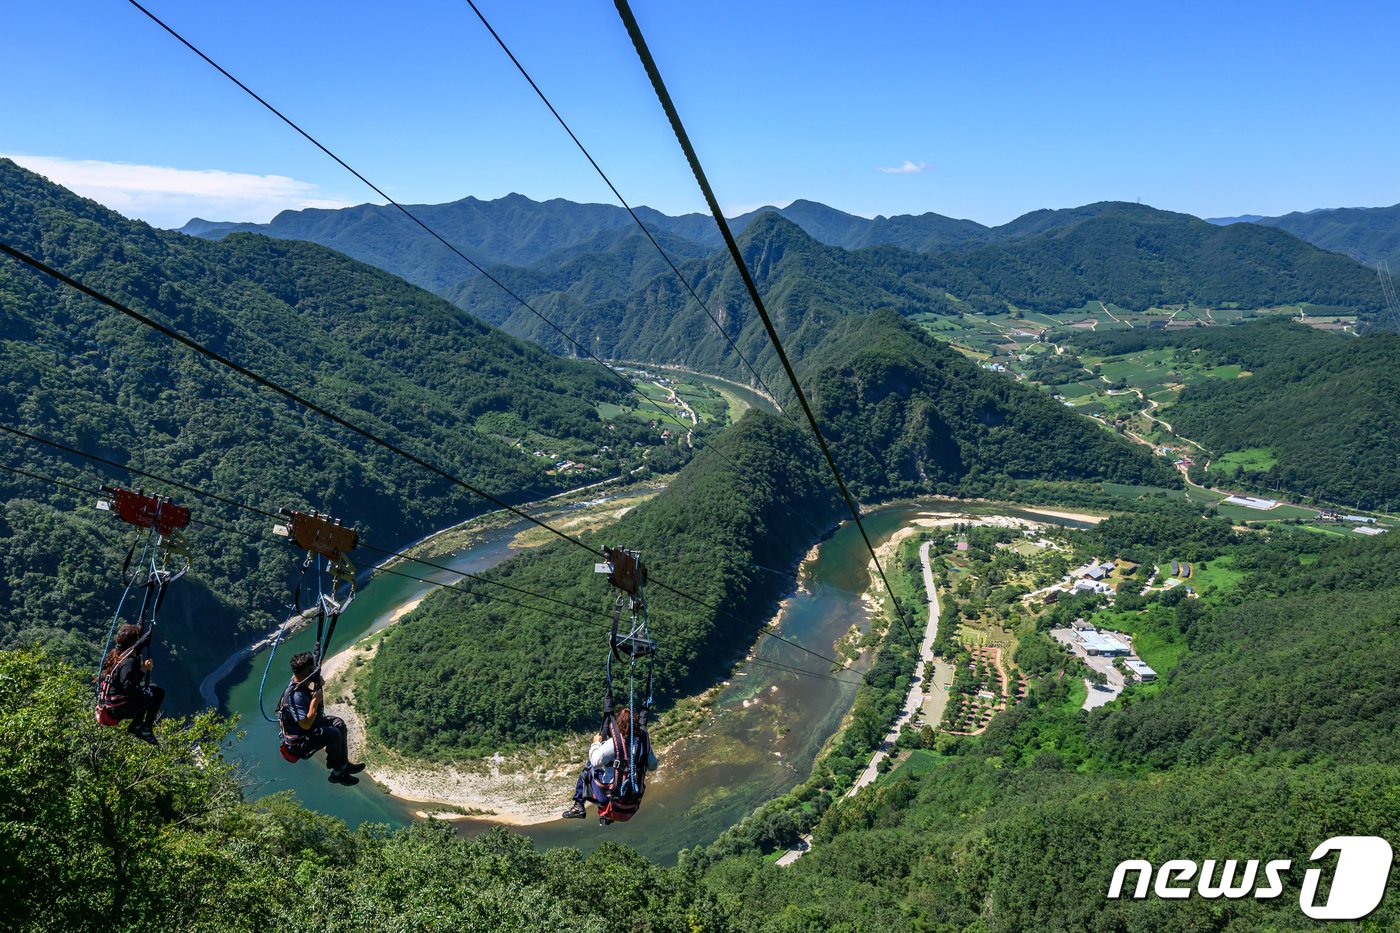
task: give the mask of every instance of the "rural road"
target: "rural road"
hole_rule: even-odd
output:
[[[923,683],[926,666],[937,631],[938,622],[941,610],[930,563],[929,551],[932,541],[925,541],[920,549],[923,578],[929,605],[929,614],[924,637],[920,647],[911,685],[904,707],[884,739],[855,783],[844,796],[848,799],[877,778],[879,762],[885,759],[897,740],[902,726],[913,719],[925,700]],[[803,836],[797,847],[787,851],[776,863],[780,866],[789,865],[811,848],[811,836]]]

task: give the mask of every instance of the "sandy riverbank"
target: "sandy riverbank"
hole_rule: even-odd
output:
[[[1038,507],[1018,507],[1023,511],[1033,514],[1059,518],[1082,522],[1095,525],[1102,522],[1109,516]]]
[[[527,759],[501,756],[455,765],[421,763],[405,759],[389,750],[369,747],[363,719],[353,705],[357,676],[376,654],[379,642],[375,640],[342,650],[324,663],[328,714],[341,717],[346,722],[351,758],[366,761],[366,775],[399,799],[466,812],[435,812],[428,808],[418,811],[420,816],[442,819],[478,818],[513,826],[531,825],[556,819],[569,800],[585,746],[581,740],[576,750],[565,746],[540,751]],[[391,623],[411,611],[417,603],[402,606],[390,618]]]
[[[366,774],[398,799],[452,809],[435,811],[430,807],[417,811],[420,817],[442,819],[479,819],[514,826],[532,825],[557,819],[570,800],[589,737],[580,735],[558,745],[518,754],[451,765],[415,761],[369,743],[363,719],[354,706],[357,675],[364,670],[378,650],[379,638],[371,638],[343,649],[324,662],[328,713],[346,721],[352,760],[365,760]],[[676,772],[672,741],[656,750],[668,767],[659,770],[653,781],[665,781],[668,772]],[[421,597],[397,607],[378,628],[380,632],[408,615],[421,601]],[[797,570],[798,581],[805,581],[807,564],[817,559],[820,543],[808,550]],[[770,628],[780,628],[792,596],[782,601]],[[795,592],[801,592],[806,584],[800,582]]]

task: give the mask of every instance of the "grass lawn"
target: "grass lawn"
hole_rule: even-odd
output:
[[[614,420],[621,417],[629,417],[633,416],[633,409],[626,408],[607,402],[598,402],[596,406],[598,412],[601,419],[605,421],[610,420]]]
[[[1117,499],[1131,501],[1153,494],[1166,494],[1170,496],[1180,496],[1182,491],[1169,489],[1165,487],[1130,485],[1114,483],[1102,483],[1101,487],[1105,493]]]
[[[937,767],[950,757],[928,749],[915,749],[891,771],[889,775],[898,774],[921,775]]]
[[[1246,576],[1245,572],[1234,568],[1234,556],[1224,556],[1202,563],[1192,563],[1192,575],[1187,583],[1204,598],[1233,588]]]
[[[1069,693],[1065,703],[1064,709],[1072,715],[1079,711],[1087,698],[1087,688],[1082,678],[1074,678],[1070,686]]]
[[[1278,461],[1276,456],[1270,449],[1255,447],[1227,453],[1212,462],[1209,472],[1232,472],[1236,466],[1247,472],[1264,472],[1276,465]]]
[[[1206,505],[1219,502],[1227,496],[1212,490],[1188,486],[1185,491],[1187,499],[1198,504]],[[1253,512],[1257,518],[1261,513],[1256,510],[1245,510]]]
[[[1348,532],[1332,526],[1301,525],[1300,528],[1306,531],[1340,537],[1352,537]],[[1302,555],[1299,560],[1305,565],[1317,559],[1315,555]]]
[[[1098,628],[1132,635],[1134,652],[1162,677],[1178,664],[1187,649],[1185,637],[1175,629],[1175,610],[1157,607],[1144,612],[1121,612],[1110,609],[1100,610],[1089,621]],[[1194,573],[1191,583],[1195,584]]]

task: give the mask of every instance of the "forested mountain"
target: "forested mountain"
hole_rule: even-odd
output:
[[[1237,327],[1125,332],[1075,337],[1075,345],[1102,355],[1147,348],[1180,347],[1205,354],[1220,364],[1236,363],[1252,373],[1248,378],[1210,381],[1187,387],[1165,417],[1181,435],[1204,444],[1215,456],[1247,448],[1267,448],[1277,460],[1271,468],[1240,478],[1254,489],[1275,489],[1369,509],[1392,510],[1400,508],[1400,409],[1400,337],[1383,332],[1358,338],[1335,335],[1286,321],[1259,321]]]
[[[1355,263],[1315,248],[1283,232],[1252,225],[1215,226],[1196,218],[1133,204],[1108,202],[1068,211],[1036,212],[1004,226],[1001,240],[949,262],[970,280],[958,287],[959,279],[952,279],[949,291],[962,296],[980,291],[1029,310],[1056,312],[1099,299],[1138,311],[1154,305],[1185,303],[1212,306],[1232,303],[1251,308],[1303,302],[1337,306],[1371,314],[1384,306],[1372,272]]]
[[[651,632],[663,647],[656,664],[657,699],[665,706],[674,698],[705,689],[745,653],[796,578],[785,576],[836,515],[835,491],[804,434],[781,418],[752,412],[697,455],[660,496],[628,513],[617,524],[584,539],[598,549],[607,543],[640,550],[654,578],[694,598],[687,600],[654,584],[648,590]],[[606,633],[551,606],[540,612],[506,608],[473,594],[493,592],[483,584],[466,583],[431,595],[413,615],[387,635],[368,677],[365,708],[372,732],[395,748],[419,755],[491,754],[513,744],[543,740],[595,726],[600,707],[597,661]],[[592,569],[598,555],[562,541],[502,564],[490,577],[530,592],[547,593],[574,606],[598,608],[590,616],[602,622],[613,595]]]
[[[889,311],[843,318],[803,363],[803,378],[843,476],[856,494],[870,498],[929,493],[989,494],[1009,491],[1014,480],[1106,480],[1155,485],[1180,484],[1173,471],[1154,457],[1031,389],[992,375]],[[733,646],[750,644],[791,580],[760,568],[790,569],[835,517],[835,487],[808,435],[782,418],[752,412],[687,466],[667,491],[588,540],[641,549],[656,576],[702,598],[699,605],[652,588],[652,620],[667,642],[657,670],[663,700],[707,687],[734,657]],[[460,591],[437,593],[385,640],[366,690],[372,728],[389,743],[412,754],[492,753],[505,744],[539,740],[589,726],[596,715],[596,672],[578,664],[600,633],[561,620],[556,611],[522,612],[463,596]],[[492,576],[528,591],[551,593],[575,605],[599,604],[599,586],[589,572],[595,556],[561,542],[503,565]]]
[[[981,737],[948,740],[849,799],[833,784],[804,858],[780,869],[765,852],[793,836],[791,820],[686,853],[679,868],[661,868],[609,842],[586,860],[570,848],[542,851],[502,830],[469,839],[430,819],[393,834],[378,826],[354,832],[281,796],[243,804],[229,766],[197,748],[218,748],[221,726],[207,719],[184,730],[165,725],[163,748],[153,753],[91,723],[81,678],[21,652],[0,652],[0,775],[17,794],[0,797],[0,854],[16,872],[0,875],[9,921],[22,929],[250,929],[302,922],[309,913],[329,931],[398,926],[605,930],[617,927],[620,910],[637,928],[660,931],[959,930],[1218,931],[1321,928],[1299,910],[1299,889],[1313,848],[1333,835],[1399,836],[1400,675],[1382,659],[1396,635],[1400,539],[1337,541],[1298,532],[1242,535],[1179,504],[1103,523],[1085,544],[1157,555],[1191,553],[1198,563],[1229,565],[1243,579],[1201,599],[1152,597],[1133,613],[1140,636],[1182,643],[1184,658],[1150,688],[1135,688],[1109,708],[1082,712],[1083,686],[1050,654],[1025,699],[995,718]],[[1105,897],[1117,863],[1138,858],[1158,867],[1173,857],[1213,861],[1217,883],[1224,859],[1289,859],[1281,896],[1213,898]],[[1400,911],[1400,881],[1392,871],[1384,900],[1359,929],[1393,929]],[[624,908],[599,906],[598,888],[626,892]],[[124,788],[120,807],[109,801],[112,787]],[[665,819],[665,812],[643,809],[641,819]]]
[[[1343,254],[1364,264],[1373,265],[1379,260],[1385,260],[1393,267],[1400,268],[1400,204],[1388,207],[1320,209],[1274,217],[1252,216],[1211,220],[1215,223],[1248,222],[1280,229],[1320,248]]]
[[[598,367],[556,359],[527,343],[507,337],[435,296],[320,246],[239,234],[216,244],[136,224],[0,159],[0,239],[132,306],[508,501],[534,498],[565,486],[516,441],[543,438],[589,454],[655,440],[641,422],[608,430],[595,413],[594,400],[619,400],[618,384]],[[0,259],[0,405],[3,423],[260,508],[319,508],[360,527],[367,541],[388,547],[484,509],[487,504],[415,465],[293,406],[18,262]],[[127,541],[115,518],[91,509],[101,484],[156,485],[7,435],[5,464],[79,485],[90,497],[8,472],[0,476],[5,502],[0,531],[6,585],[0,588],[0,645],[44,641],[69,658],[92,664],[120,590],[117,572]],[[172,592],[163,620],[164,641],[183,663],[165,666],[164,680],[184,699],[204,671],[282,608],[294,557],[270,535],[270,521],[175,490],[161,490],[192,506],[197,518],[236,526],[236,535],[194,526],[195,568]],[[600,476],[618,472],[618,461],[599,459]]]
[[[812,399],[819,422],[844,472],[863,494],[898,495],[933,492],[991,495],[1008,491],[1009,479],[1094,480],[1160,485],[1177,485],[1175,473],[1145,448],[1129,444],[1026,385],[993,375],[890,311],[838,320],[825,340],[802,360],[803,381]]]
[[[806,200],[781,209],[764,208],[731,220],[734,232],[767,241],[775,213],[817,243],[858,252],[851,260],[822,259],[828,265],[864,268],[863,279],[825,286],[848,289],[842,300],[858,307],[887,302],[881,291],[901,293],[901,281],[915,275],[922,286],[899,303],[905,313],[958,309],[1002,311],[1009,305],[1054,314],[1100,300],[1131,309],[1186,302],[1254,308],[1309,301],[1369,315],[1384,304],[1372,274],[1357,264],[1258,225],[1216,226],[1193,217],[1122,202],[1102,202],[1071,209],[1035,211],[994,229],[933,214],[866,220]],[[674,315],[699,314],[683,287],[659,280],[643,285],[639,280],[648,270],[673,275],[639,253],[641,241],[615,239],[634,224],[622,208],[553,200],[542,204],[514,195],[489,203],[470,198],[453,204],[413,208],[429,225],[550,317],[583,322],[659,301],[667,323],[642,324],[623,356],[642,357]],[[558,336],[394,208],[365,206],[337,211],[285,212],[268,225],[237,228],[324,243],[431,289],[513,333],[559,343]],[[645,209],[637,211],[679,264],[721,246],[712,222],[701,214],[671,218]],[[711,270],[722,268],[727,259],[721,256],[682,266],[691,283],[706,299]],[[201,235],[221,235],[220,226],[193,222],[186,229]],[[747,300],[739,294],[715,312],[722,319]],[[598,271],[626,264],[629,274]]]
[[[559,199],[539,203],[516,193],[489,202],[470,197],[448,204],[407,206],[414,214],[479,265],[531,265],[562,250],[588,249],[593,238],[602,232],[635,230],[635,223],[622,207],[598,204],[579,204]],[[393,206],[363,204],[352,208],[290,210],[279,213],[269,224],[223,223],[194,219],[180,231],[214,240],[235,232],[255,232],[278,239],[304,240],[319,243],[391,272],[415,284],[440,293],[478,275],[464,260],[424,231],[417,223]],[[697,241],[712,248],[721,242],[711,218],[697,214],[672,219],[643,206],[636,212],[655,232]]]
[[[889,249],[851,252],[817,243],[794,224],[775,214],[764,214],[738,238],[741,251],[790,356],[798,359],[822,340],[832,323],[849,314],[892,308],[905,314],[934,309],[952,310],[940,283],[932,276],[925,256]],[[549,304],[548,315],[554,323],[602,356],[678,363],[747,381],[752,378],[719,330],[673,274],[666,274],[620,299],[596,300],[571,292],[568,299]],[[698,295],[744,354],[773,385],[780,371],[763,326],[728,253],[717,253],[684,267]],[[563,353],[568,347],[548,326],[518,304],[501,327]],[[480,302],[501,309],[499,297],[488,283],[474,282],[458,301],[473,312]],[[547,293],[539,296],[551,303],[555,296]]]
[[[525,266],[562,260],[597,249],[590,241],[601,232],[640,234],[626,210],[614,205],[580,204],[559,199],[537,202],[516,193],[489,202],[470,197],[449,204],[408,206],[411,211],[479,264]],[[267,224],[212,222],[195,217],[179,230],[185,234],[216,239],[234,232],[256,232],[280,239],[304,239],[325,244],[441,293],[473,276],[467,265],[392,206],[361,205],[353,208],[284,211]],[[728,219],[736,235],[765,213],[776,213],[790,220],[819,242],[848,249],[886,244],[920,252],[985,240],[992,231],[973,221],[952,219],[933,213],[866,219],[812,201],[798,200],[783,208],[765,206]],[[683,253],[718,250],[724,243],[711,216],[697,213],[672,217],[642,206],[635,211],[653,235],[689,243],[676,246]]]

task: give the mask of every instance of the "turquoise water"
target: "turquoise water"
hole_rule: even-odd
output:
[[[593,819],[549,822],[517,830],[543,846],[569,845],[588,850],[611,838],[663,863],[673,863],[679,850],[708,843],[763,802],[804,781],[819,750],[839,726],[855,696],[855,685],[750,663],[742,665],[716,698],[714,717],[700,731],[661,750],[661,766],[651,778],[643,810],[632,822],[603,828]],[[232,749],[252,779],[252,797],[291,789],[304,804],[357,825],[365,821],[405,825],[418,805],[397,801],[366,780],[352,789],[329,784],[320,758],[290,766],[277,755],[278,733],[258,712],[257,685],[267,658],[264,651],[229,675],[219,696],[224,709],[238,713],[247,737]],[[778,631],[787,639],[830,657],[833,643],[854,625],[868,626],[868,613],[859,594],[869,589],[868,556],[857,527],[847,522],[822,544],[804,572],[801,590],[789,600]],[[383,575],[368,584],[339,622],[336,645],[345,646],[381,625],[396,607],[423,594],[431,585]],[[893,506],[865,516],[866,529],[876,547],[916,516],[968,512],[1048,519],[996,504],[936,502]],[[507,559],[518,526],[489,534],[469,550],[435,562],[476,573]],[[760,638],[755,657],[816,673],[831,674],[829,663],[773,638]],[[270,711],[287,678],[286,659],[310,646],[314,634],[305,631],[279,649],[265,699]],[[484,819],[454,823],[464,833],[482,832],[494,825]],[[570,788],[562,789],[555,815],[567,805]],[[457,575],[434,570],[435,579],[453,583]],[[755,629],[769,620],[755,617]]]
[[[271,649],[265,649],[235,668],[221,684],[218,693],[221,709],[237,714],[239,729],[247,735],[230,749],[250,780],[249,795],[255,798],[290,789],[304,805],[345,820],[352,827],[365,821],[406,825],[417,806],[394,799],[368,780],[350,788],[329,784],[322,754],[293,765],[284,761],[279,754],[280,735],[276,725],[265,721],[259,709],[259,685]],[[331,654],[385,625],[390,614],[403,603],[419,598],[436,586],[393,575],[380,575],[365,585],[338,622]],[[457,570],[478,573],[502,561],[512,553],[508,543],[525,525],[521,524],[486,534],[475,547],[432,562]],[[275,717],[274,709],[290,675],[288,660],[296,653],[314,647],[314,625],[281,642],[267,679],[263,706]],[[456,574],[408,563],[394,569],[440,583],[452,583],[461,578]]]

